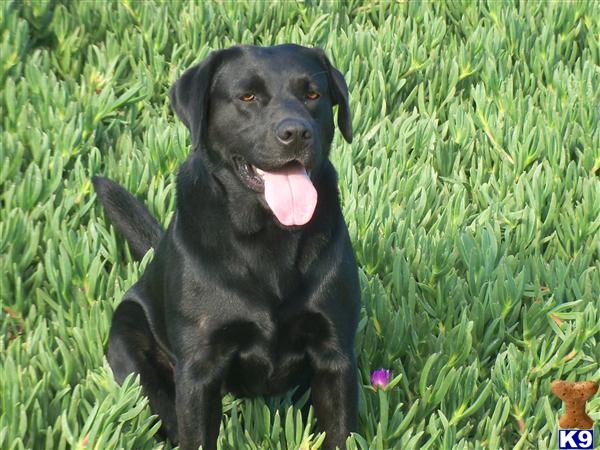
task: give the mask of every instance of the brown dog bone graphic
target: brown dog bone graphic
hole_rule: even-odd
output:
[[[592,381],[576,382],[572,382],[561,380],[556,380],[551,385],[551,391],[565,403],[565,414],[559,420],[559,424],[561,428],[572,429],[590,429],[593,425],[592,419],[586,414],[585,407],[586,402],[598,391],[598,384]]]

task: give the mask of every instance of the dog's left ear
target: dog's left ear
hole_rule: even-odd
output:
[[[169,95],[172,107],[180,119],[190,131],[192,136],[192,147],[194,151],[199,149],[204,141],[204,137],[208,116],[208,104],[211,81],[216,68],[221,61],[222,51],[213,51],[199,64],[187,70],[183,74],[173,85],[169,91]]]
[[[349,104],[349,95],[347,85],[343,75],[339,70],[332,66],[329,60],[322,49],[318,48],[314,48],[327,71],[330,88],[330,92],[334,105],[338,105],[338,111],[337,116],[338,126],[343,136],[348,143],[352,143],[352,127],[351,114]]]

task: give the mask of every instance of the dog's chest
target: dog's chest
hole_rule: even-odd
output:
[[[301,312],[273,323],[274,327],[269,327],[253,325],[247,327],[248,334],[242,337],[231,364],[227,381],[228,389],[238,395],[247,396],[281,393],[307,380],[310,373],[308,355],[310,346],[319,345],[320,341],[326,337],[327,331],[323,320],[317,315],[306,312]]]
[[[299,255],[302,251],[296,238],[276,240],[277,234],[275,238],[271,236],[260,238],[244,252],[243,262],[238,267],[243,265],[246,269],[240,281],[251,285],[264,296],[269,297],[273,296],[282,301],[299,291],[299,287],[302,283],[302,275],[299,271],[296,264]]]

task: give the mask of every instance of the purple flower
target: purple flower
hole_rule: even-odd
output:
[[[376,390],[380,387],[385,390],[389,384],[393,373],[389,370],[381,368],[372,372],[371,377],[371,384]]]

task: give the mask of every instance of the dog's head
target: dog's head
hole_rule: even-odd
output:
[[[281,224],[288,226],[298,226],[309,222],[315,209],[318,195],[312,183],[328,156],[334,130],[332,106],[338,105],[338,125],[345,139],[351,143],[352,130],[347,87],[342,74],[332,66],[322,50],[289,44],[270,47],[240,46],[213,52],[201,63],[185,72],[169,91],[174,110],[191,132],[193,150],[200,153],[209,170],[224,167],[233,173],[238,183],[254,195],[263,196],[261,203],[270,209]]]

